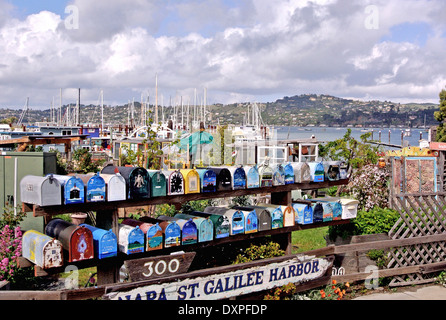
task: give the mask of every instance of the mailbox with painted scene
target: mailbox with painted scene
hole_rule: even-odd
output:
[[[23,234],[22,239],[22,256],[41,268],[45,269],[59,267],[63,266],[63,247],[60,241],[49,236],[34,230],[28,230]]]
[[[296,221],[296,212],[292,205],[287,205],[289,206],[281,206],[283,214],[283,226],[286,227],[290,227],[295,225]]]
[[[294,182],[297,183],[306,183],[311,181],[311,171],[309,166],[308,163],[304,162],[294,162],[289,164],[293,167],[294,173]]]
[[[336,181],[340,180],[340,170],[341,162],[339,161],[329,161],[327,162],[323,162],[324,169],[325,175],[325,180],[330,181]]]
[[[212,170],[214,170],[217,176],[217,191],[221,191],[232,190],[232,177],[231,173],[228,168],[222,167],[211,167]]]
[[[214,170],[210,169],[196,169],[199,174],[200,178],[200,189],[201,193],[214,192],[217,190],[217,176]]]
[[[311,181],[314,182],[324,182],[325,173],[324,166],[322,162],[309,162],[308,164],[310,168]]]
[[[197,216],[201,217],[208,218],[212,221],[214,228],[214,238],[217,239],[228,237],[229,237],[230,233],[230,223],[228,217],[224,215],[208,213],[204,212],[195,211],[190,214],[193,216]]]
[[[105,174],[101,173],[100,176],[104,179],[106,186],[106,201],[110,202],[117,201],[122,201],[126,200],[126,184],[125,180],[118,171],[117,173],[113,174]]]
[[[127,218],[122,221],[122,224],[128,225],[134,227],[138,226],[143,232],[145,236],[145,247],[146,251],[158,250],[163,248],[163,232],[161,228],[158,223],[149,223],[138,220]]]
[[[164,219],[162,215],[156,219],[145,217],[141,218],[142,221],[149,222],[157,222],[163,231],[164,235],[164,247],[166,248],[173,247],[181,245],[181,228],[176,221],[173,221],[168,219]]]
[[[244,215],[245,229],[245,234],[253,233],[258,232],[259,224],[259,219],[257,215],[256,209],[255,209],[251,207],[234,207],[232,208],[239,211]]]
[[[116,256],[118,250],[117,237],[112,230],[106,230],[102,229],[86,224],[81,224],[80,226],[86,227],[92,232],[94,245],[95,255],[98,259],[102,259]]]
[[[308,224],[312,224],[313,222],[313,209],[311,205],[310,204],[298,203],[293,203],[293,207],[296,213],[295,218],[295,222],[298,224],[304,224],[302,225]]]
[[[166,178],[167,188],[167,194],[170,195],[183,195],[184,193],[184,179],[183,174],[179,171],[181,170],[163,170],[163,172]]]
[[[273,172],[272,168],[268,165],[266,164],[262,164],[264,165],[259,166],[259,181],[260,187],[271,187],[273,184]]]
[[[22,202],[41,206],[45,206],[62,205],[62,186],[60,182],[51,174],[44,177],[31,175],[27,175],[21,179],[20,184],[20,198]]]
[[[232,189],[235,190],[246,189],[247,185],[247,178],[245,170],[242,166],[232,166],[228,168],[231,173],[232,177]]]
[[[284,166],[285,178],[285,185],[292,184],[294,184],[295,183],[294,170],[293,166],[289,163],[288,163]]]
[[[312,205],[313,209],[313,222],[316,223],[323,222],[324,210],[322,203],[320,201],[316,201],[315,203],[314,201]]]
[[[168,221],[174,222],[180,227],[181,231],[181,245],[194,244],[198,242],[198,227],[192,218],[181,216],[181,218],[178,214],[173,217],[167,216],[159,216],[158,219]]]
[[[273,167],[273,186],[276,186],[285,185],[285,172],[284,168],[282,164],[278,164]]]
[[[118,166],[108,165],[102,169],[101,173],[106,174],[114,174],[117,167],[119,172],[126,182],[127,198],[130,199],[141,199],[150,198],[150,177],[148,172],[145,168],[139,167],[134,167]]]
[[[55,218],[48,222],[45,228],[45,234],[60,241],[62,244],[65,251],[67,251],[67,255],[66,255],[68,262],[72,262],[91,259],[94,258],[94,244],[92,232],[86,227],[76,225],[61,219]]]
[[[333,216],[332,220],[336,221],[337,220],[341,220],[342,218],[342,212],[343,210],[342,205],[339,199],[340,198],[336,198],[327,197],[323,198],[318,198],[319,201],[324,202],[328,202],[330,205],[332,209],[332,212]]]
[[[193,169],[183,169],[179,171],[183,174],[184,180],[184,193],[187,194],[199,193],[200,191],[200,178],[198,173],[197,170]]]
[[[77,176],[83,181],[85,188],[85,198],[86,202],[104,202],[106,198],[106,184],[104,179],[98,174],[90,175],[86,175],[82,174]]]
[[[176,214],[175,217],[192,220],[195,224],[197,229],[198,235],[198,242],[205,242],[213,240],[214,236],[214,228],[212,220],[208,217],[204,217],[196,216],[185,214]]]
[[[160,170],[147,170],[149,174],[150,178],[151,185],[150,189],[151,193],[151,197],[157,197],[166,196],[167,194],[167,188],[166,177],[162,171]]]
[[[72,176],[58,175],[54,174],[53,177],[59,181],[62,186],[63,194],[63,203],[66,204],[85,203],[85,186],[83,181],[76,175]]]
[[[251,211],[255,213],[257,222],[254,220],[250,223],[247,223],[246,228],[254,232],[253,229],[257,229],[257,231],[271,230],[272,226],[272,220],[271,213],[273,209],[271,207],[261,206],[236,206],[232,208],[237,210],[241,210],[247,212]],[[252,215],[247,216],[250,220],[252,217]],[[248,227],[249,224],[253,225],[252,227]],[[245,223],[247,221],[245,218]],[[254,223],[256,226],[255,228]]]
[[[118,224],[118,247],[119,251],[124,253],[128,255],[137,253],[144,252],[144,234],[142,230],[137,226],[133,227],[133,226],[122,224]]]
[[[255,188],[259,188],[260,186],[260,182],[259,173],[257,165],[253,166],[249,166],[245,167],[246,176],[247,182],[247,188],[250,189]]]
[[[204,211],[207,213],[218,214],[223,215],[227,217],[230,225],[230,236],[234,235],[241,234],[245,233],[245,218],[244,214],[240,210],[236,210],[222,207],[206,207]]]

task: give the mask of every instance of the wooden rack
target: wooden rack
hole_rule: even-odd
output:
[[[289,185],[237,190],[169,196],[112,202],[101,202],[41,207],[41,206],[24,203],[22,204],[24,212],[33,212],[34,217],[43,216],[47,220],[56,215],[68,213],[96,211],[96,226],[105,229],[111,229],[118,235],[118,209],[122,208],[163,204],[177,205],[188,201],[201,200],[259,194],[271,193],[271,203],[278,205],[288,205],[292,203],[291,190],[313,190],[348,184],[348,179],[343,180],[332,181],[289,184]],[[295,226],[256,232],[251,234],[241,234],[206,242],[168,248],[129,255],[120,253],[115,257],[104,259],[93,259],[70,263],[80,268],[97,267],[98,285],[115,283],[119,281],[119,269],[124,261],[168,254],[175,251],[190,251],[199,250],[211,246],[250,240],[267,236],[273,236],[285,249],[287,254],[291,254],[291,235],[293,231],[350,223],[350,220],[338,220],[327,222],[302,225],[296,224]],[[62,272],[64,268],[42,269],[35,265],[36,275],[54,274]]]

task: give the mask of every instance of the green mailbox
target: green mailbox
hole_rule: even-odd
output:
[[[166,178],[163,172],[159,170],[147,170],[150,176],[151,187],[150,189],[151,193],[151,197],[167,196],[167,189]]]

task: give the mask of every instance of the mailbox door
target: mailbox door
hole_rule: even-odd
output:
[[[272,222],[271,215],[270,211],[266,209],[256,209],[256,212],[258,212],[258,231],[271,230],[272,226]]]
[[[140,228],[139,227],[135,227],[129,234],[128,239],[128,249],[127,254],[132,254],[142,252],[144,252],[144,234]]]
[[[106,195],[106,189],[105,180],[101,177],[99,175],[95,175],[89,179],[87,183],[87,194],[86,198],[87,202],[101,202],[105,201]]]
[[[184,245],[197,243],[198,239],[198,229],[196,223],[191,219],[190,219],[183,224],[182,229],[182,244]]]
[[[75,176],[73,176],[65,183],[64,188],[64,196],[65,204],[84,203],[85,197],[85,187],[83,181],[79,178]]]
[[[313,204],[313,222],[317,223],[319,222],[323,222],[323,207],[321,203],[315,203],[317,204]]]
[[[231,226],[231,235],[241,234],[245,233],[245,218],[243,212],[237,210],[237,211],[234,212],[230,218]]]
[[[50,240],[51,241],[46,242],[43,248],[43,265],[41,266],[43,269],[59,267],[63,266],[63,248],[61,244],[58,240],[54,239]]]
[[[92,259],[94,256],[94,245],[92,232],[88,228],[84,227],[77,227],[71,235],[70,243],[69,258],[69,262],[81,261],[82,260]]]
[[[271,228],[274,229],[282,228],[284,225],[284,215],[282,211],[281,207],[277,207],[279,208],[274,209],[271,214]]]
[[[202,173],[201,180],[201,188],[202,186],[201,192],[205,193],[208,192],[215,192],[217,188],[217,177],[214,171],[212,170],[206,170]]]
[[[270,167],[264,166],[259,170],[260,182],[260,187],[271,187],[273,184],[273,173]]]
[[[296,212],[292,206],[284,206],[282,207],[283,215],[283,226],[286,227],[294,226],[295,225],[296,217]]]
[[[294,174],[294,170],[291,164],[287,164],[284,168],[285,176],[285,185],[292,184],[294,184],[295,180]]]
[[[128,195],[129,199],[141,199],[150,197],[150,177],[146,169],[138,167],[132,170],[129,176],[128,181],[129,192]]]
[[[337,202],[332,202],[333,214],[333,220],[341,220],[342,216],[342,207],[341,203]]]
[[[282,166],[281,165],[277,165],[273,173],[273,184],[274,186],[285,185],[285,173]]]
[[[197,221],[197,225],[199,225],[198,232],[198,241],[201,242],[205,242],[213,240],[214,228],[213,223],[208,217],[207,219],[203,218],[194,218],[194,221]]]
[[[328,222],[333,220],[333,208],[330,202],[325,202],[322,204],[323,208],[323,220],[324,222]]]
[[[247,180],[245,171],[244,169],[240,167],[241,168],[236,168],[233,175],[233,189],[236,190],[241,189],[245,189],[246,187]]]
[[[231,174],[229,170],[225,168],[218,168],[217,171],[217,190],[221,191],[230,190],[232,189],[232,178]]]
[[[258,188],[260,187],[259,178],[259,173],[256,167],[250,167],[247,173],[247,188]]]
[[[149,228],[147,231],[146,236],[146,249],[147,251],[158,250],[163,248],[163,232],[161,228],[158,223]]]
[[[166,178],[164,174],[160,171],[150,172],[151,186],[151,196],[154,197],[166,196],[167,194],[167,189]]]
[[[105,181],[106,179],[106,199],[111,202],[114,201],[121,201],[126,200],[126,183],[124,178],[119,174],[112,175],[104,174],[103,177]]]
[[[214,225],[214,231],[215,237],[216,239],[228,237],[230,234],[230,223],[228,217],[221,215],[212,215],[210,218],[212,221]]]
[[[255,210],[252,211],[248,212],[243,212],[245,216],[245,232],[246,234],[258,232],[258,219]]]

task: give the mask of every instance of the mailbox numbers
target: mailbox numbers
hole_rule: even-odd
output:
[[[177,259],[173,259],[168,262],[167,262],[163,260],[154,261],[150,261],[145,263],[144,266],[145,267],[147,272],[143,272],[142,274],[147,278],[152,276],[154,272],[159,276],[163,275],[167,271],[172,274],[177,272],[179,269],[180,265],[180,261]]]

